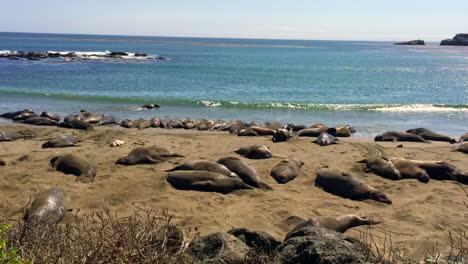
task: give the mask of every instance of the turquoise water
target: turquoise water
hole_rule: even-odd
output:
[[[117,51],[137,52],[163,56],[169,60],[146,62],[135,61],[119,62],[95,61],[64,62],[52,61],[14,61],[0,58],[0,112],[29,108],[38,111],[46,110],[62,114],[78,112],[81,108],[115,115],[119,118],[127,118],[160,116],[270,121],[310,123],[323,122],[331,125],[348,124],[356,126],[360,136],[370,136],[388,129],[404,130],[422,126],[455,136],[468,132],[468,47],[440,47],[435,44],[424,47],[394,46],[388,42],[323,41],[180,38],[77,35],[0,33],[0,50],[21,51],[67,51],[90,52]],[[160,110],[136,111],[135,106],[152,102],[161,104]],[[217,107],[206,107],[210,102]]]

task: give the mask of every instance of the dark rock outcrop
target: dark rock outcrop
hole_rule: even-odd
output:
[[[468,46],[468,34],[457,34],[454,38],[450,39],[442,40],[440,44],[441,45],[461,46]]]
[[[202,263],[221,263],[225,264],[236,263],[242,263],[250,249],[245,243],[231,234],[221,233],[214,233],[207,236],[198,238],[191,243],[188,248],[188,254],[189,254]]]
[[[245,228],[237,228],[229,230],[228,233],[236,237],[242,241],[248,246],[257,250],[260,250],[266,253],[273,253],[277,247],[282,243],[277,240],[267,233],[265,232],[251,231]]]
[[[410,40],[412,41],[407,41],[394,43],[394,45],[425,45],[425,44],[424,40]]]

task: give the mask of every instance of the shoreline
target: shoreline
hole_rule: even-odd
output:
[[[54,127],[42,127],[17,124],[0,124],[0,131],[20,131],[32,137],[9,142],[0,142],[0,157],[8,163],[0,169],[0,195],[5,211],[14,212],[22,208],[30,198],[40,191],[57,185],[71,194],[71,207],[83,213],[99,211],[106,205],[123,216],[131,214],[134,208],[161,210],[167,209],[177,224],[186,229],[197,230],[203,235],[238,227],[243,227],[258,231],[264,231],[281,240],[288,231],[300,221],[319,216],[334,216],[348,213],[371,216],[384,223],[370,227],[356,227],[345,234],[356,238],[363,232],[370,229],[379,240],[385,234],[391,234],[395,244],[408,249],[414,259],[437,244],[446,243],[448,230],[456,232],[468,229],[466,219],[468,212],[463,202],[467,200],[466,186],[452,181],[442,181],[432,180],[426,184],[413,180],[392,181],[364,171],[362,166],[356,162],[376,152],[381,152],[393,157],[402,157],[426,160],[445,160],[467,172],[466,154],[452,151],[453,146],[445,142],[434,142],[430,144],[410,142],[375,142],[367,138],[343,138],[342,143],[323,147],[310,143],[314,138],[294,138],[287,142],[273,143],[269,136],[249,137],[240,137],[226,133],[153,128],[143,130],[100,127],[92,131],[85,131]],[[253,190],[244,190],[225,195],[216,193],[177,190],[165,181],[167,173],[163,171],[187,160],[198,159],[216,160],[222,157],[238,155],[232,152],[237,148],[255,144],[264,144],[270,148],[275,157],[264,160],[244,160],[259,172],[263,181],[272,187],[273,191]],[[316,171],[322,166],[358,173],[366,182],[387,194],[393,201],[393,205],[387,205],[370,200],[358,201],[346,199],[330,194],[314,186]],[[86,184],[75,181],[76,177],[51,170],[49,163],[50,158],[61,153],[74,153],[94,163],[98,171],[94,183]],[[186,156],[153,165],[120,166],[113,163],[119,158],[128,154],[134,147],[157,145]],[[300,157],[305,163],[298,178],[286,184],[277,184],[268,172],[280,158]],[[41,149],[42,142],[61,134],[73,134],[82,141],[78,147],[67,148]],[[117,138],[127,143],[120,147],[110,148],[109,143]],[[404,148],[396,148],[401,143]]]

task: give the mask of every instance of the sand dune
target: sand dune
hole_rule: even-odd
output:
[[[414,180],[392,181],[364,171],[363,165],[355,163],[371,154],[384,152],[390,156],[429,160],[445,160],[468,172],[468,155],[450,150],[455,146],[445,143],[403,143],[404,148],[396,148],[397,144],[389,142],[376,143],[369,139],[356,138],[342,139],[342,143],[324,147],[311,143],[312,138],[299,138],[283,143],[273,143],[270,137],[240,137],[218,132],[201,132],[178,130],[148,129],[141,131],[118,128],[99,128],[90,132],[56,128],[49,128],[18,125],[0,125],[0,131],[19,131],[33,137],[12,142],[0,142],[0,158],[7,162],[7,166],[0,167],[0,190],[1,210],[12,212],[19,210],[39,191],[55,186],[61,187],[70,194],[72,207],[81,212],[91,212],[107,206],[123,215],[129,214],[136,208],[168,209],[180,226],[197,231],[203,235],[238,227],[267,232],[280,240],[299,221],[317,216],[333,216],[348,213],[371,216],[384,222],[371,228],[377,237],[383,237],[382,232],[390,233],[394,244],[405,248],[416,258],[420,257],[437,243],[446,244],[448,230],[460,232],[468,230],[468,209],[463,202],[468,202],[467,187],[451,181],[441,181],[431,180],[427,185]],[[265,160],[250,160],[242,158],[260,173],[264,182],[273,187],[274,191],[244,190],[225,195],[216,193],[176,190],[166,182],[164,169],[172,168],[176,164],[192,159],[205,159],[214,160],[228,156],[239,156],[231,151],[251,144],[266,144],[276,157]],[[316,171],[323,166],[342,170],[358,172],[371,185],[386,193],[393,201],[393,206],[369,200],[355,201],[341,198],[325,192],[314,186]],[[75,177],[51,170],[49,161],[53,156],[63,153],[74,153],[94,163],[97,167],[98,172],[94,183],[86,184],[75,181]],[[186,156],[155,165],[120,166],[113,164],[117,159],[124,156],[134,147],[157,145]],[[298,157],[305,162],[299,177],[284,185],[278,184],[268,173],[281,157]],[[83,141],[79,147],[56,149],[41,149],[42,142],[61,134],[73,134]],[[357,227],[346,234],[356,237],[369,227]],[[113,148],[107,147],[116,138],[126,142],[124,146]]]

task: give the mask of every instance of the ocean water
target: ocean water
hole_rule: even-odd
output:
[[[387,130],[404,130],[417,127],[425,127],[453,136],[459,136],[468,131],[468,47],[440,47],[435,42],[423,47],[409,46],[395,46],[389,42],[283,40],[191,38],[42,34],[15,33],[0,33],[0,52],[17,51],[55,51],[92,52],[121,51],[163,56],[168,60],[124,60],[113,62],[96,60],[60,61],[54,59],[37,61],[0,59],[0,113],[26,108],[63,114],[77,113],[80,109],[114,115],[118,118],[185,117],[229,120],[294,122],[308,124],[320,122],[331,125],[350,124],[358,129],[356,136],[370,137]],[[162,107],[157,110],[137,110],[138,105],[157,102]]]

